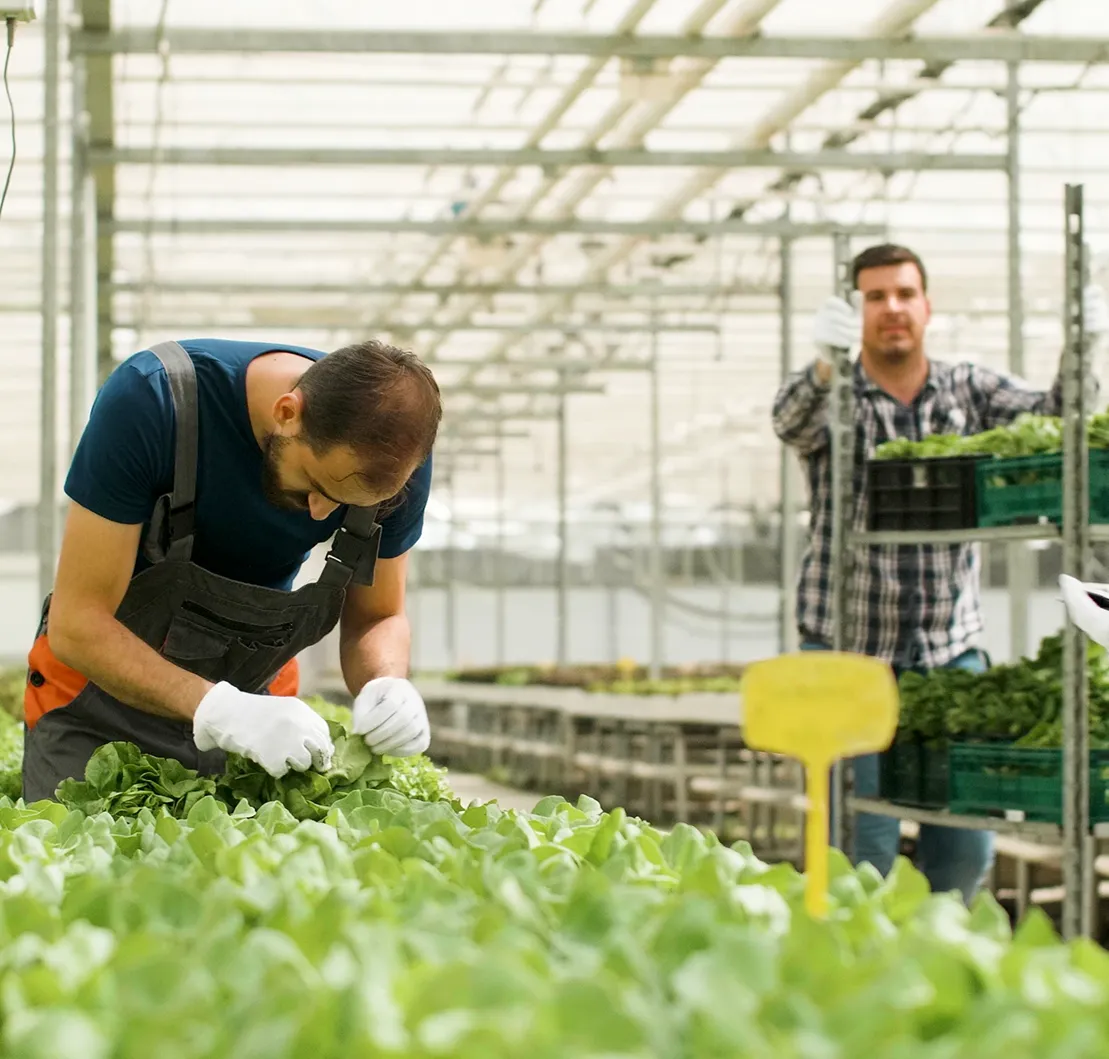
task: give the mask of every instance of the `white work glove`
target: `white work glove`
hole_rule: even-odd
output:
[[[813,341],[826,358],[828,349],[850,350],[860,344],[862,332],[862,321],[857,307],[838,297],[829,297],[816,314],[813,324]]]
[[[239,754],[253,761],[274,777],[283,776],[292,768],[302,772],[314,767],[321,772],[330,768],[334,748],[326,721],[299,698],[244,693],[227,682],[220,682],[213,687],[202,700],[195,713],[193,722],[194,742],[201,752],[217,749]]]
[[[1105,605],[1109,607],[1109,585],[1082,582],[1068,575],[1060,575],[1059,582],[1070,621],[1095,642],[1103,647],[1109,648],[1109,611],[1094,600],[1101,599]]]
[[[408,679],[394,677],[378,677],[366,683],[354,701],[352,709],[352,731],[363,737],[366,744],[373,753],[398,757],[406,757],[425,752],[430,744],[430,730],[425,704],[419,692]]]
[[[1104,292],[1098,284],[1089,284],[1083,290],[1083,300],[1084,332],[1090,338],[1096,340],[1109,332],[1109,303]]]

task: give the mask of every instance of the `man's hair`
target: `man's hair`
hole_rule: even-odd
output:
[[[440,391],[431,370],[412,353],[374,339],[335,350],[312,364],[296,383],[303,397],[303,438],[318,456],[338,445],[347,446],[367,462],[361,477],[367,489],[398,493],[412,467],[424,462],[432,450],[442,415]]]
[[[855,257],[852,267],[852,284],[857,290],[859,274],[866,269],[909,263],[915,265],[920,273],[923,291],[927,292],[927,273],[923,263],[916,253],[906,247],[894,244],[881,244],[865,249]]]

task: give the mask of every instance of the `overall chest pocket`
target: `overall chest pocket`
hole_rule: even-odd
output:
[[[161,652],[168,660],[205,679],[215,682],[223,680],[238,684],[245,674],[252,674],[257,670],[268,671],[291,643],[295,629],[294,622],[253,623],[229,618],[187,599],[172,617]]]

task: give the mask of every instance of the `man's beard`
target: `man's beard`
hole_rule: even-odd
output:
[[[880,346],[877,350],[877,355],[884,361],[888,363],[901,363],[910,359],[917,353],[916,347],[898,346]]]
[[[280,455],[291,439],[271,432],[264,439],[262,445],[262,463],[261,482],[263,493],[267,501],[279,509],[302,512],[309,510],[308,493],[301,491],[285,490],[280,481],[279,463]]]
[[[884,337],[880,329],[877,333],[872,347],[875,355],[892,364],[901,363],[916,356],[920,350],[919,342],[913,334],[909,325],[907,323],[897,325],[905,333],[898,339],[891,339]]]

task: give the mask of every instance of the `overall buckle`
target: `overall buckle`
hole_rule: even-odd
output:
[[[333,562],[349,570],[351,579],[360,584],[372,584],[380,544],[381,526],[375,523],[368,537],[361,536],[343,525],[338,529],[327,557],[328,562]]]

